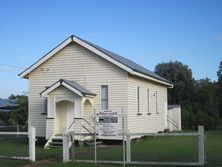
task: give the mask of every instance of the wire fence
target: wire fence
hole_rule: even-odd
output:
[[[122,129],[118,129],[118,133],[115,137],[115,140],[104,140],[103,135],[107,135],[109,138],[109,129],[104,129],[108,131],[99,132],[100,124],[98,126],[95,122],[98,115],[94,115],[94,131],[90,133],[82,133],[68,132],[64,133],[63,142],[63,161],[66,162],[70,161],[77,162],[84,162],[97,164],[98,163],[120,164],[127,165],[125,164],[152,165],[178,165],[203,166],[205,163],[205,143],[204,130],[203,126],[198,126],[198,132],[186,133],[131,133],[125,129],[125,116],[122,111],[122,114],[118,114],[118,123],[122,124]],[[76,145],[75,140],[79,135],[81,139],[83,139],[80,143],[83,143],[84,140],[84,136],[91,136],[92,141],[93,141],[91,145],[85,146],[82,144]],[[104,144],[97,143],[102,140]],[[109,122],[106,117],[105,122]],[[101,119],[103,123],[104,119],[98,118]],[[107,123],[105,127],[109,126]],[[110,136],[111,139],[114,136]]]
[[[0,126],[0,132],[27,132],[28,130],[28,126],[26,125],[17,125],[19,124],[15,125],[3,126]]]

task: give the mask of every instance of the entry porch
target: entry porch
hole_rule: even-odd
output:
[[[76,133],[85,133],[88,128],[88,130],[92,129],[91,124],[92,126],[93,104],[93,99],[96,95],[87,89],[83,87],[76,82],[63,79],[61,79],[49,87],[47,87],[42,93],[41,91],[41,96],[47,98],[47,106],[46,129],[46,139],[49,140],[55,136],[60,136],[66,131],[70,132],[74,131]],[[85,140],[82,136],[77,140]]]

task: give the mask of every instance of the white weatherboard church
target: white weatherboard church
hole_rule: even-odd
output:
[[[35,126],[37,137],[45,137],[48,141],[55,136],[64,132],[64,128],[70,131],[83,132],[91,127],[94,108],[97,114],[101,111],[108,110],[119,112],[123,109],[127,116],[127,129],[132,133],[136,132],[155,133],[169,128],[167,104],[167,89],[173,87],[172,83],[154,73],[127,59],[80,38],[72,35],[48,53],[43,57],[20,74],[21,78],[29,79],[29,113],[28,120],[29,126]]]

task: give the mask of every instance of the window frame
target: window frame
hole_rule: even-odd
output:
[[[152,113],[150,111],[150,89],[147,89],[147,115],[151,115]]]
[[[156,114],[159,114],[158,107],[158,91],[155,91],[156,99],[155,97],[156,101]]]
[[[140,87],[138,85],[137,90],[137,115],[142,115],[142,113],[140,111]]]
[[[101,85],[100,88],[100,109],[103,111],[109,110],[109,86],[107,85]],[[106,87],[107,89],[107,99],[105,99],[102,97],[102,93],[103,87]],[[102,104],[103,101],[107,101],[107,108],[105,109],[102,108],[103,105]]]

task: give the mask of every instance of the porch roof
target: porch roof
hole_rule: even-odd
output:
[[[70,90],[71,91],[79,95],[80,96],[95,96],[97,95],[93,93],[89,90],[85,88],[76,82],[74,81],[70,81],[65,79],[61,79],[59,80],[50,86],[48,87],[40,93],[41,96],[45,96],[46,95],[57,88],[62,85],[63,86]]]

